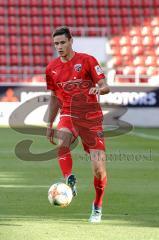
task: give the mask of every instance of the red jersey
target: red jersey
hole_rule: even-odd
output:
[[[97,95],[89,94],[90,87],[95,87],[99,80],[104,79],[105,76],[96,59],[88,54],[79,53],[75,53],[72,59],[66,62],[65,63],[61,61],[60,57],[53,60],[49,63],[46,69],[46,75],[47,89],[54,91],[54,92],[58,99],[60,103],[61,107],[61,114],[65,114],[70,115],[73,117],[77,117],[83,119],[92,119],[98,115],[102,116],[102,112],[96,96]]]

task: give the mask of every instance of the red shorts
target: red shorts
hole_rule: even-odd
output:
[[[85,151],[89,153],[90,151],[89,152],[90,149],[103,150],[105,151],[104,135],[103,132],[102,123],[101,121],[97,122],[83,120],[76,118],[68,116],[61,116],[57,128],[59,130],[62,128],[68,128],[72,133],[75,138],[76,139],[79,135],[80,137]]]

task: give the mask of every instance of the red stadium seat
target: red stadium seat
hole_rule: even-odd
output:
[[[9,29],[9,35],[15,35],[19,32],[16,31],[18,30],[16,26],[10,25],[8,31]]]
[[[86,2],[85,0],[85,6],[88,7],[92,7],[96,6],[96,2],[91,0],[87,0]]]
[[[0,6],[0,16],[1,16],[5,15],[5,11],[4,13],[5,10],[4,7]]]
[[[97,21],[96,17],[91,17],[87,18],[86,24],[90,27],[93,27],[91,26],[96,27]]]
[[[69,17],[65,17],[64,21],[64,25],[72,27],[72,25],[73,27],[75,23],[74,18],[75,17],[67,16]]]
[[[5,45],[6,41],[6,37],[2,35],[0,35],[0,41],[1,45]]]
[[[7,51],[7,46],[5,45],[0,45],[0,55],[6,55]]]
[[[54,7],[56,8],[53,8],[52,12],[53,16],[60,16],[62,11],[61,12],[62,8],[58,7]]]
[[[97,9],[98,15],[99,17],[103,17],[104,15],[104,18],[107,14],[107,9],[102,7],[103,8],[100,7],[98,8]]]
[[[17,7],[15,6],[8,6],[8,16],[13,16],[11,15],[16,16],[17,14]]]
[[[19,63],[19,56],[17,55],[11,55],[10,57],[10,61],[11,65],[16,65],[16,67]]]
[[[46,45],[47,45],[51,46],[52,44],[52,38],[49,36],[44,36],[43,41],[45,44]]]
[[[21,16],[25,16],[30,15],[30,8],[27,8],[23,6],[20,7],[19,5],[19,15]]]
[[[46,6],[50,7],[50,1],[42,0],[41,5],[42,3],[42,7],[46,7]]]
[[[27,26],[21,26],[20,29],[20,34],[23,35],[29,35],[30,33],[30,28]]]
[[[109,19],[106,17],[100,17],[98,18],[99,24],[98,22],[99,27],[107,27],[108,23],[109,23]]]
[[[49,27],[51,23],[50,16],[43,16],[42,21],[43,25],[48,25]],[[53,19],[54,21],[54,16]],[[54,23],[54,22],[53,21],[53,23]]]
[[[19,18],[18,20],[17,16],[10,16],[8,20],[9,25],[17,25],[19,22]]]
[[[84,26],[85,24],[85,18],[81,17],[77,17],[75,20],[76,22],[76,26]]]
[[[29,41],[29,40],[28,36],[21,36],[21,40],[20,38],[21,42],[22,45],[27,45]]]
[[[17,55],[19,53],[18,46],[16,45],[11,45],[10,48],[10,55]]]
[[[115,25],[121,25],[121,18],[119,17],[114,16],[110,18],[110,24]]]
[[[107,4],[105,0],[98,0],[97,3],[98,7],[106,7]]]
[[[32,16],[31,19],[31,24],[33,25],[37,25],[38,26],[41,21],[41,17],[39,16]]]
[[[6,30],[5,26],[0,26],[0,35],[5,35],[6,34]]]
[[[131,22],[130,19],[131,18],[129,18],[125,16],[126,17],[122,17],[121,20],[120,18],[122,27],[127,26],[125,27],[129,27]]]
[[[90,17],[95,16],[93,17],[97,16],[97,9],[93,7],[88,7],[86,11],[88,17]]]
[[[136,7],[134,6],[141,7],[142,6],[142,2],[137,0],[131,0],[130,2],[131,6]]]
[[[33,64],[36,65],[43,66],[44,65],[43,56],[41,55],[36,55],[38,56],[34,56],[33,59]]]
[[[31,21],[30,20],[30,16],[22,16],[20,19],[20,24],[23,25],[28,25],[26,26],[30,25]]]
[[[48,35],[51,36],[52,32],[52,30],[50,26],[45,26],[44,28],[43,26],[43,31],[44,35]]]
[[[119,7],[119,5],[118,1],[114,0],[109,0],[107,3],[109,7]]]
[[[79,7],[83,7],[84,6],[83,1],[79,0],[77,0],[74,2],[75,8]]]
[[[7,58],[5,55],[0,55],[0,60],[1,66],[6,65],[7,65],[7,61],[8,63]]]
[[[51,13],[52,15],[50,7],[43,7],[42,10],[42,15],[45,16],[49,16]]]
[[[64,15],[67,16],[72,16],[73,11],[72,13],[72,11],[73,9],[69,7],[66,7],[64,11]],[[76,13],[78,16],[77,12]],[[77,10],[76,9],[76,11],[77,11]],[[61,14],[61,11],[60,12]]]
[[[21,51],[22,55],[29,55],[31,51],[31,50],[29,45],[25,45],[21,46]]]
[[[44,51],[46,55],[53,55],[53,47],[51,46],[44,46]]]
[[[135,7],[131,9],[132,13],[132,15],[135,17],[143,15],[142,14],[142,9],[137,7]]]
[[[154,3],[153,2],[152,0],[142,0],[144,6],[151,7],[152,7]]]
[[[20,40],[20,38],[15,35],[13,35],[9,37],[9,44],[12,45],[16,45]]]
[[[5,18],[2,16],[0,16],[0,25],[4,26],[5,24]]]
[[[85,10],[83,7],[78,7],[78,8],[75,8],[75,14],[78,17],[84,16]],[[71,12],[73,12],[71,11]],[[72,13],[71,14],[72,14]]]
[[[53,23],[54,27],[60,27],[58,26],[63,25],[63,23],[61,17],[53,17]]]
[[[31,30],[32,35],[39,35],[40,37],[41,33],[41,30],[40,32],[39,26],[33,26],[32,25]]]
[[[30,3],[31,7],[35,6],[38,7],[39,6],[39,2],[36,0],[31,0]]]
[[[115,17],[120,16],[121,13],[120,8],[112,7],[110,8],[108,8],[108,12],[110,16],[110,17],[117,16]]]
[[[45,55],[45,60],[44,64],[46,65],[54,58],[52,56],[48,55],[46,57]]]
[[[87,31],[88,36],[98,36],[99,35],[98,31],[92,28],[92,29],[90,28],[92,27],[88,28],[91,30],[88,30],[88,33]]]
[[[22,65],[27,66],[32,65],[32,58],[31,57],[27,55],[23,55],[22,58]]]
[[[22,0],[18,0],[18,4],[21,6],[30,7],[30,1]]]
[[[41,15],[41,10],[40,12],[41,9],[36,6],[37,7],[31,7],[30,10],[30,15],[32,16],[36,16]]]
[[[41,48],[38,47],[40,46],[33,46],[32,49],[33,55],[40,55],[42,53]]]
[[[38,36],[32,36],[32,44],[35,45],[40,45],[40,37]]]

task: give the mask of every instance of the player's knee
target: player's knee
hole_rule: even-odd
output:
[[[94,169],[95,176],[99,179],[101,179],[101,180],[106,176],[106,172],[105,169],[99,168],[95,168],[97,169]]]

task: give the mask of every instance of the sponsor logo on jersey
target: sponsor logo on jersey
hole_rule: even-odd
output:
[[[98,65],[95,66],[95,70],[97,74],[98,75],[103,74],[104,73],[100,66]]]
[[[82,68],[82,64],[75,64],[74,67],[75,71],[80,72]]]

